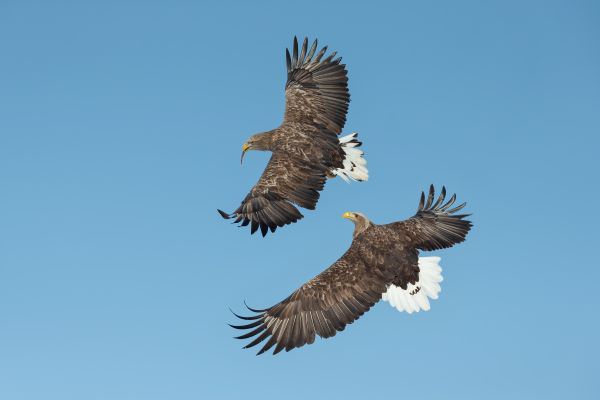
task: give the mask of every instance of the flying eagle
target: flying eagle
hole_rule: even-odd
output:
[[[467,203],[451,208],[457,198],[455,194],[444,204],[446,191],[443,187],[439,198],[434,202],[434,187],[431,186],[427,197],[422,193],[417,213],[407,220],[383,225],[374,224],[363,214],[356,212],[345,212],[342,217],[352,220],[355,225],[352,244],[343,256],[327,269],[306,283],[284,300],[270,308],[259,310],[249,308],[255,315],[247,317],[234,314],[239,318],[252,322],[242,325],[231,325],[235,329],[250,330],[236,339],[253,339],[243,348],[249,348],[267,340],[257,354],[261,354],[275,346],[274,355],[284,349],[288,351],[314,342],[316,335],[325,338],[331,337],[357,319],[382,298],[400,311],[411,313],[430,309],[428,298],[437,299],[442,279],[439,257],[419,257],[419,250],[428,251],[447,248],[464,241],[473,223],[463,218],[471,214],[454,214],[464,207]]]
[[[304,217],[294,205],[313,210],[316,205],[327,178],[339,176],[346,180],[364,181],[368,179],[368,173],[362,151],[358,149],[362,143],[357,140],[357,132],[339,138],[345,123],[350,99],[347,82],[347,71],[340,57],[335,58],[336,51],[324,57],[328,46],[323,47],[316,55],[317,39],[308,50],[308,39],[305,38],[300,51],[295,36],[292,55],[286,48],[287,78],[285,89],[286,104],[283,122],[278,128],[251,136],[243,145],[241,161],[248,150],[272,151],[272,156],[262,175],[238,208],[231,214],[218,210],[222,217],[233,220],[241,226],[250,225],[251,233],[256,232],[260,226],[262,236],[266,235],[269,229],[273,232],[278,228],[295,222]]]

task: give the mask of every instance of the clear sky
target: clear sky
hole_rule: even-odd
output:
[[[408,399],[600,399],[599,366],[599,231],[600,5],[594,1],[410,2],[222,2],[219,6],[192,2],[37,2],[4,0],[0,5],[0,398],[38,400],[403,398]],[[343,211],[361,211],[380,224],[406,218],[415,212],[419,193],[431,183],[445,186],[467,203],[475,225],[465,244],[440,252],[445,279],[441,296],[427,313],[403,315],[382,302],[336,337],[275,357],[244,350],[227,323],[236,322],[227,307],[243,312],[243,299],[256,308],[269,307],[336,260],[350,244],[353,225],[340,217]],[[295,35],[314,37],[338,51],[348,65],[352,100],[345,132],[359,131],[372,174],[369,183],[329,182],[315,212],[305,212],[305,219],[264,239],[221,219],[215,209],[234,210],[261,173],[269,154],[252,152],[239,167],[240,146],[249,135],[278,126],[284,108],[285,50]]]

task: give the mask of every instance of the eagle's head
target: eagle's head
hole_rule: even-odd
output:
[[[343,218],[351,220],[355,224],[354,237],[361,233],[365,230],[371,225],[371,221],[363,214],[359,212],[345,212],[342,216]]]
[[[252,136],[242,145],[242,149],[241,162],[242,164],[245,153],[249,150],[257,150],[264,151],[271,150],[272,142],[272,131],[268,131],[270,132],[259,133]]]

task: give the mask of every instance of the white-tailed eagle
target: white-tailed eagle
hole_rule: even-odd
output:
[[[257,310],[249,308],[255,315],[249,317],[236,315],[243,320],[252,321],[244,325],[231,325],[237,329],[250,331],[236,338],[252,340],[245,348],[253,347],[266,340],[258,355],[275,346],[273,353],[277,354],[284,349],[288,351],[314,342],[316,335],[325,338],[332,337],[367,311],[382,298],[400,311],[415,312],[429,309],[429,298],[436,299],[441,289],[439,284],[442,280],[439,257],[419,257],[419,250],[428,251],[447,248],[464,241],[473,223],[465,219],[469,214],[457,214],[467,203],[451,208],[456,200],[455,194],[444,204],[446,191],[443,187],[439,198],[434,202],[434,189],[431,185],[427,198],[423,192],[417,213],[407,220],[383,225],[374,224],[363,214],[355,212],[346,212],[342,215],[355,223],[354,237],[351,246],[343,256],[327,269],[303,285],[283,301],[267,309]]]
[[[250,225],[251,234],[260,229],[264,237],[270,229],[273,233],[277,228],[297,221],[303,217],[295,205],[311,210],[315,208],[327,178],[339,176],[346,180],[363,181],[369,179],[366,164],[356,132],[339,138],[345,123],[350,100],[346,67],[341,62],[341,57],[335,58],[336,51],[325,57],[327,45],[317,53],[317,39],[309,49],[306,37],[299,52],[298,41],[294,38],[292,56],[286,48],[287,80],[285,87],[286,106],[282,124],[274,130],[253,135],[242,145],[242,159],[248,150],[272,151],[272,156],[262,175],[238,208],[230,214],[218,210],[223,217],[243,226]]]

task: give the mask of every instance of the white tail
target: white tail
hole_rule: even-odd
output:
[[[357,181],[364,181],[368,180],[368,171],[366,166],[367,162],[363,155],[363,151],[358,149],[362,143],[356,139],[359,134],[355,132],[351,134],[340,138],[340,144],[345,153],[345,157],[343,161],[343,168],[339,168],[333,171],[333,174],[339,176],[347,182],[351,179]]]
[[[442,270],[439,264],[441,257],[420,257],[418,261],[419,269],[419,280],[416,285],[408,284],[406,290],[394,285],[389,286],[387,292],[383,294],[383,300],[388,302],[400,312],[405,311],[409,313],[429,310],[430,306],[428,298],[433,299],[437,299],[441,289],[440,283],[443,279],[441,274]]]

